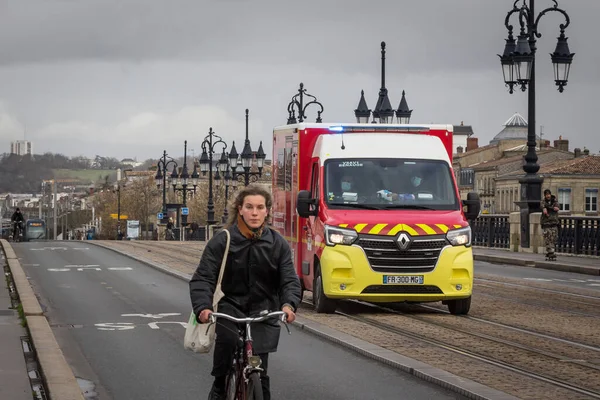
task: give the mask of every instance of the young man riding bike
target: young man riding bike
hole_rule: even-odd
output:
[[[230,216],[226,226],[231,236],[230,247],[222,281],[222,289],[225,295],[218,305],[218,311],[238,318],[254,316],[264,310],[283,310],[287,315],[287,322],[292,323],[295,318],[295,312],[300,302],[301,287],[293,262],[289,245],[283,237],[267,225],[272,202],[271,194],[261,187],[252,185],[240,191],[231,207]],[[213,237],[206,245],[198,267],[190,282],[190,293],[193,309],[199,323],[208,323],[212,310],[212,300],[226,244],[226,232],[221,232]],[[215,378],[208,400],[225,399],[226,377],[231,367],[238,338],[236,324],[225,319],[217,321],[212,374]],[[252,329],[254,352],[261,357],[262,363],[261,383],[265,400],[270,400],[270,385],[267,373],[268,363],[268,353],[276,351],[279,342],[280,326],[276,320],[271,319],[254,325]]]

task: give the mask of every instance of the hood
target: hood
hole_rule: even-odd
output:
[[[465,227],[469,225],[460,210],[345,210],[336,210],[326,209],[324,213],[324,224],[354,229],[359,233],[381,235],[395,235],[403,230],[413,236],[434,235],[444,234],[449,230]]]

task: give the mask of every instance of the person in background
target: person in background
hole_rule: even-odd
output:
[[[559,219],[558,215],[559,209],[559,204],[556,198],[548,188],[544,192],[544,197],[541,206],[542,209],[541,224],[543,231],[544,242],[546,249],[546,260],[556,261],[555,248],[558,235]]]
[[[11,222],[13,226],[13,238],[17,237],[16,236],[17,227],[17,223],[21,223],[21,229],[22,227],[22,223],[24,222],[24,218],[20,210],[20,208],[16,208],[15,212],[12,214],[11,218]]]

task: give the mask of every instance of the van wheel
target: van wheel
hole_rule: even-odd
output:
[[[448,300],[447,303],[449,311],[452,315],[465,315],[469,313],[471,302],[471,297],[467,297],[469,298],[453,300]]]
[[[323,282],[320,269],[314,280],[313,287],[313,301],[315,310],[319,313],[324,313],[331,314],[335,312],[337,305],[336,301],[328,298],[325,296],[323,288]]]

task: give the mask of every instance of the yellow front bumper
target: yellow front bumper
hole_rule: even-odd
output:
[[[383,273],[373,271],[362,248],[355,246],[337,245],[333,247],[327,246],[323,249],[320,261],[325,296],[330,298],[345,299],[360,299],[373,302],[398,302],[402,301],[419,302],[429,302],[465,298],[471,296],[473,284],[473,256],[471,247],[459,246],[447,246],[442,250],[434,271],[422,273],[417,272],[403,274],[391,273],[386,275],[424,275],[424,281],[422,285],[383,285]],[[433,285],[440,289],[442,293],[418,293]],[[393,286],[417,286],[423,288],[410,288],[409,293],[401,293],[403,288],[387,288]],[[376,286],[377,293],[362,293],[366,288]]]

